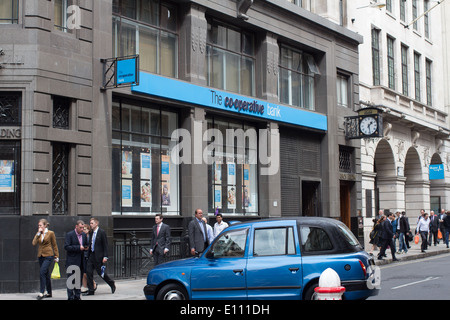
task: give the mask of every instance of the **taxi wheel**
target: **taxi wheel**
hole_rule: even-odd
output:
[[[159,291],[156,298],[158,300],[188,300],[188,296],[186,291],[183,286],[176,284],[172,283],[166,285],[160,290]]]

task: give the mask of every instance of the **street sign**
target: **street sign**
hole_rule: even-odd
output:
[[[107,59],[100,59],[103,64],[103,84],[101,88],[103,90],[120,87],[125,87],[130,86],[139,85],[139,55],[132,55],[134,56],[119,57]]]

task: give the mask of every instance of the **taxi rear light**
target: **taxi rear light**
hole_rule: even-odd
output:
[[[359,262],[364,274],[364,277],[366,277],[367,273],[366,267],[362,261],[360,259]]]

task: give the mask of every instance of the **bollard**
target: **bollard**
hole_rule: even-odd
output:
[[[342,296],[345,291],[345,287],[341,286],[340,278],[338,274],[332,268],[328,268],[323,271],[319,279],[319,286],[314,289],[317,294],[318,300],[342,300]]]

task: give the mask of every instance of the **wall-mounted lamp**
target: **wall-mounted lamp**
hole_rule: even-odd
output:
[[[381,8],[385,7],[387,5],[384,3],[374,2],[370,2],[370,4],[365,6],[355,8],[357,9],[368,8],[368,7],[373,8],[377,8],[381,10]]]

